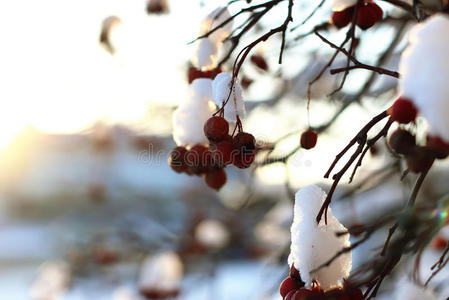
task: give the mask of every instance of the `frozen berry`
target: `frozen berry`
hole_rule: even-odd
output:
[[[424,147],[415,147],[414,151],[410,154],[406,156],[406,160],[407,166],[409,170],[415,173],[421,173],[426,171],[429,170],[432,165],[434,161],[434,157],[429,149]]]
[[[187,167],[185,160],[185,157],[187,150],[185,147],[177,147],[172,150],[168,159],[169,164],[172,169],[176,172],[181,173],[186,171]]]
[[[334,11],[332,14],[330,22],[338,28],[342,28],[346,26],[353,20],[354,14],[354,6],[352,6],[340,11]]]
[[[206,173],[204,178],[206,183],[209,187],[218,191],[219,190],[224,186],[227,180],[227,176],[225,171],[223,170],[225,169],[220,169],[216,170],[213,170]]]
[[[365,1],[359,6],[358,10],[357,19],[357,25],[363,30],[365,30],[371,27],[376,24],[376,23],[382,19],[383,13],[382,9],[375,3],[371,1]]]
[[[188,168],[188,173],[196,175],[199,175],[205,172],[207,168],[206,154],[208,150],[207,147],[203,146],[204,145],[197,144],[187,151],[185,155],[185,161]]]
[[[390,137],[388,143],[392,150],[399,154],[405,155],[411,153],[416,145],[415,138],[411,133],[403,129],[396,129]]]
[[[268,69],[268,65],[265,59],[260,55],[252,55],[250,59],[252,63],[262,70],[267,71]]]
[[[402,97],[399,97],[388,110],[388,112],[390,115],[393,121],[395,121],[399,123],[406,124],[411,122],[415,120],[418,112],[412,101],[406,98]]]
[[[228,134],[229,130],[229,123],[222,117],[218,116],[214,116],[210,118],[209,118],[204,125],[204,131],[205,135],[211,142],[215,142],[220,141],[225,138]]]
[[[280,293],[283,298],[285,298],[288,293],[293,290],[297,290],[297,287],[294,281],[291,277],[288,277],[281,283],[280,288]]]
[[[308,130],[304,132],[303,132],[301,136],[300,143],[302,148],[307,149],[309,149],[314,148],[317,142],[317,137],[318,137],[316,132],[312,130]]]

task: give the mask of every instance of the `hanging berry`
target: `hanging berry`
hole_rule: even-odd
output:
[[[308,150],[314,148],[316,145],[318,136],[316,132],[312,130],[308,130],[302,133],[300,141],[301,147]]]
[[[418,112],[415,106],[411,100],[404,97],[399,97],[388,110],[388,114],[391,116],[392,120],[402,124],[407,124],[415,120]]]
[[[397,153],[398,154],[406,155],[411,153],[416,145],[415,138],[411,133],[403,129],[397,129],[397,130],[393,132],[389,139],[388,143],[391,149]]]
[[[383,15],[383,11],[382,10],[375,2],[371,1],[364,1],[359,5],[358,9],[357,20],[357,26],[363,30],[370,28],[375,25],[378,21],[382,20]]]
[[[218,142],[222,140],[228,135],[229,129],[229,123],[222,117],[218,116],[214,116],[207,120],[204,126],[204,132],[209,141],[214,142]]]

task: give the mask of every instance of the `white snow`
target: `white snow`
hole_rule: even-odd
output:
[[[212,115],[215,110],[214,104],[210,100],[212,96],[212,80],[201,78],[194,80],[190,86],[189,96],[186,101],[182,102],[173,114],[173,138],[178,146],[191,146],[195,144],[203,144],[207,143],[207,139],[204,134],[203,128],[205,123]]]
[[[447,142],[449,142],[449,119],[447,116],[449,112],[449,85],[446,80],[449,76],[449,16],[441,14],[436,14],[422,23],[415,25],[410,32],[409,37],[409,45],[402,55],[399,67],[401,78],[399,83],[401,95],[411,99],[417,107],[421,115],[426,118],[431,128],[431,134],[439,136]]]
[[[215,68],[217,64],[217,45],[208,38],[203,38],[198,41],[194,56],[192,58],[192,62],[194,66],[200,69],[205,69],[207,70]]]
[[[294,217],[293,223],[291,227],[291,250],[289,258],[289,265],[294,264],[299,271],[304,282],[310,286],[313,280],[316,280],[324,290],[337,286],[341,286],[342,280],[348,276],[351,270],[352,264],[352,253],[349,252],[334,260],[329,266],[312,273],[312,271],[324,263],[344,247],[350,246],[349,235],[345,235],[341,237],[336,237],[335,233],[347,230],[334,216],[330,208],[327,213],[328,224],[326,226],[323,219],[318,226],[315,219],[326,196],[325,192],[315,185],[311,185],[303,188],[298,191],[295,196]]]
[[[221,248],[227,245],[230,239],[230,235],[228,230],[223,223],[217,220],[209,219],[203,221],[196,227],[195,232],[195,237],[199,242],[208,247],[213,248]]]
[[[405,277],[398,281],[396,286],[394,299],[399,300],[405,300],[403,299],[412,300],[440,300],[433,292],[428,289],[426,289],[417,285]]]
[[[212,84],[212,99],[215,104],[220,108],[226,100],[229,99],[225,106],[224,111],[224,118],[229,122],[236,122],[237,118],[236,119],[237,114],[241,119],[245,117],[246,113],[245,105],[243,101],[242,94],[242,87],[236,79],[231,92],[230,90],[232,77],[230,73],[222,72],[216,76]]]
[[[231,16],[229,10],[225,7],[219,7],[213,11],[201,22],[199,35],[203,35],[212,30],[226,20]],[[230,33],[232,29],[233,24],[232,20],[225,25],[217,30],[208,37],[214,42],[216,46],[220,45],[223,41]]]
[[[36,300],[56,300],[61,299],[63,295],[68,287],[70,279],[70,272],[69,267],[66,263],[60,262],[48,262],[42,266],[35,281],[33,283],[31,287],[30,292],[31,299]]]
[[[333,11],[341,11],[351,6],[354,6],[357,2],[357,0],[332,0],[331,5]]]
[[[212,80],[201,78],[193,81],[190,87],[189,97],[179,105],[178,109],[174,112],[172,121],[173,129],[173,138],[178,146],[191,146],[195,144],[205,144],[208,142],[203,131],[204,124],[212,115],[216,108],[212,101]],[[218,51],[222,44],[223,39],[229,34],[232,28],[232,22],[230,22],[212,34],[207,38],[203,38],[196,42],[196,49],[191,60],[194,66],[203,70],[209,70],[214,69],[217,65]],[[245,114],[245,109],[241,98],[242,88],[237,82],[233,89],[233,101],[229,101],[224,112],[224,117],[230,122],[235,122],[237,113],[242,119]],[[206,17],[200,24],[200,35],[203,35],[231,16],[227,8],[219,7]],[[229,92],[229,85],[230,79],[223,81],[219,81],[216,92],[218,92],[217,97],[222,98],[222,94],[226,92],[226,99]],[[223,101],[218,101],[220,107]]]
[[[140,288],[146,288],[150,289],[153,288],[162,291],[170,291],[179,289],[183,273],[183,265],[181,260],[177,254],[173,252],[165,252],[149,257],[143,262],[139,279],[139,284]]]

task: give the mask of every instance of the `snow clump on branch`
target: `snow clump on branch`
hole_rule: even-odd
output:
[[[431,134],[441,137],[445,142],[449,142],[449,119],[447,116],[449,112],[449,85],[446,80],[449,76],[449,16],[442,14],[436,14],[425,21],[414,26],[410,32],[409,37],[409,45],[402,55],[399,68],[401,76],[399,84],[401,95],[413,101],[420,113],[429,122]]]
[[[291,227],[291,252],[288,260],[290,267],[293,263],[295,268],[299,270],[302,279],[309,287],[315,280],[323,290],[342,286],[342,279],[347,278],[352,268],[352,254],[350,251],[340,256],[336,259],[328,266],[315,271],[319,267],[330,259],[338,252],[346,247],[350,247],[349,235],[344,235],[340,237],[336,237],[336,232],[343,232],[347,230],[336,218],[329,207],[327,214],[327,225],[323,222],[317,224],[316,217],[326,197],[325,192],[320,188],[314,185],[310,185],[303,188],[298,191],[295,196],[294,217],[293,223]]]

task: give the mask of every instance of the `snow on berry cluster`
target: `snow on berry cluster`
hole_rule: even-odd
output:
[[[402,96],[410,99],[418,109],[420,113],[428,122],[431,128],[430,135],[441,138],[445,143],[449,143],[449,119],[447,115],[449,112],[449,84],[446,83],[449,76],[449,16],[444,14],[436,14],[425,21],[414,26],[410,32],[409,37],[409,45],[402,55],[399,67],[401,77],[399,82],[400,92]]]
[[[352,264],[352,253],[348,252],[340,256],[332,262],[329,266],[318,269],[322,264],[326,262],[342,249],[350,246],[349,235],[344,235],[340,237],[336,237],[336,232],[343,232],[347,230],[332,213],[330,208],[327,213],[327,225],[323,222],[317,223],[315,218],[324,202],[326,195],[324,191],[315,185],[303,187],[295,195],[294,218],[291,228],[291,250],[289,258],[289,265],[298,268],[302,278],[308,287],[318,284],[324,290],[341,287],[343,279],[347,278],[351,270]]]
[[[232,22],[222,24],[231,16],[226,8],[218,8],[205,19],[201,23],[199,35],[203,36],[212,30],[210,36],[198,40],[196,50],[192,60],[194,67],[189,70],[188,79],[190,90],[188,97],[179,106],[173,115],[173,138],[178,146],[170,153],[169,164],[175,172],[203,176],[208,186],[214,189],[218,190],[226,183],[227,179],[224,169],[227,165],[233,164],[240,168],[248,168],[254,160],[256,148],[254,137],[250,134],[243,132],[241,121],[246,113],[242,95],[242,88],[238,81],[229,74],[221,71],[217,64],[217,58],[224,39],[229,35],[232,28]],[[232,136],[228,133],[232,131]]]
[[[351,23],[355,16],[356,11],[357,9],[357,16],[356,23],[359,28],[363,30],[370,28],[382,19],[383,15],[383,10],[374,2],[370,0],[366,0],[361,2],[357,5],[357,0],[334,0],[332,4],[332,9],[333,11],[330,22],[340,29],[346,26]]]

